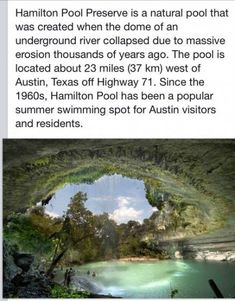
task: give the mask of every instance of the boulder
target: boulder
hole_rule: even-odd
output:
[[[13,278],[19,273],[22,272],[22,269],[14,263],[14,256],[17,250],[17,246],[15,245],[9,244],[5,239],[3,242],[3,278],[5,283],[5,281],[9,281]]]
[[[198,252],[197,254],[196,252],[195,259],[198,260],[205,260],[205,254],[202,252]]]
[[[34,256],[32,254],[24,253],[17,253],[17,251],[14,255],[14,261],[16,265],[16,266],[20,267],[23,271],[23,272],[27,272],[30,268],[34,260]]]
[[[75,276],[73,276],[72,279],[71,284],[76,288],[83,290],[88,291],[92,293],[96,293],[96,294],[100,292],[101,290],[93,280],[93,282],[89,279],[85,277]]]
[[[205,258],[207,260],[222,261],[226,260],[227,257],[225,252],[209,252],[208,256],[207,254]]]
[[[4,240],[3,243],[3,284],[3,294],[4,298],[49,298],[52,285],[53,285],[51,281],[44,275],[32,269],[32,264],[34,260],[34,256],[32,254],[24,253],[19,253],[16,245],[11,244]]]
[[[230,261],[235,261],[235,253],[230,252],[227,257],[227,260]]]
[[[181,253],[179,253],[181,252],[177,250],[177,252],[176,250],[174,255],[176,259],[183,259],[183,257]]]
[[[20,283],[18,283],[17,290],[17,297],[20,298],[49,298],[52,286],[52,282],[46,277],[45,276],[35,272],[33,273],[29,273],[29,272],[25,274],[24,273]]]

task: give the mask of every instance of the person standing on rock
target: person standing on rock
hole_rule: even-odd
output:
[[[67,268],[64,275],[64,286],[68,286],[68,275],[69,271]]]
[[[72,268],[70,268],[69,272],[68,270],[67,279],[67,286],[69,289],[70,285],[72,279],[72,276],[74,276],[74,272]]]

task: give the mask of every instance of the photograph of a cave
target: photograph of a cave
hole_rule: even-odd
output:
[[[3,293],[5,298],[208,298],[221,297],[230,298],[235,296],[235,140],[189,139],[182,140],[174,139],[113,139],[90,140],[86,139],[4,139],[3,144]]]

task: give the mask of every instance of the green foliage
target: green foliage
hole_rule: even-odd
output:
[[[85,291],[80,291],[63,287],[58,285],[56,285],[52,288],[51,293],[51,297],[54,298],[88,298],[90,297],[90,293]]]
[[[178,289],[171,289],[171,292],[170,297],[173,298],[179,293]]]
[[[146,195],[150,204],[160,209],[141,225],[134,222],[118,226],[106,216],[94,216],[85,207],[86,195],[78,194],[72,201],[66,216],[60,219],[53,219],[45,215],[41,207],[31,210],[30,215],[15,215],[5,227],[5,235],[20,245],[21,249],[29,252],[49,254],[52,249],[54,258],[62,252],[67,251],[60,262],[83,262],[127,256],[153,256],[157,253],[156,246],[152,248],[151,243],[164,238],[191,237],[199,233],[203,233],[220,225],[229,209],[227,202],[214,197],[213,192],[217,186],[213,184],[213,189],[206,191],[206,186],[209,177],[216,175],[213,169],[215,161],[219,159],[224,161],[224,157],[219,154],[211,141],[207,146],[204,142],[157,141],[157,145],[153,140],[145,141],[85,141],[74,140],[66,141],[53,140],[29,141],[18,140],[5,142],[4,153],[4,217],[7,222],[9,213],[24,210],[54,192],[67,183],[92,183],[104,175],[117,173],[144,181]],[[209,155],[205,165],[200,156],[208,151]],[[231,170],[232,165],[228,156],[226,163]],[[211,178],[211,183],[217,182]],[[212,155],[216,156],[211,161]]]
[[[97,225],[95,216],[83,205],[87,199],[87,195],[79,191],[71,200],[70,204],[68,205],[68,209],[64,217],[61,229],[57,232],[52,235],[56,240],[53,257],[49,268],[47,272],[48,274],[52,273],[54,269],[60,261],[64,260],[66,254],[71,250],[76,249],[81,250],[83,247],[83,243],[88,239],[95,237],[99,230]]]
[[[110,259],[115,258],[118,256],[118,251],[119,235],[117,229],[117,225],[114,221],[109,219],[109,217],[107,213],[103,213],[105,214],[97,215],[96,218],[96,226],[98,230],[98,233],[94,242],[94,247],[92,247],[97,249],[97,254],[98,258],[104,259],[106,260]]]
[[[4,212],[4,223],[11,213],[28,208],[66,183],[80,183],[84,181],[91,182],[105,174],[118,173],[138,179],[142,179],[146,185],[159,191],[181,196],[189,204],[194,204],[203,214],[199,215],[193,226],[187,219],[182,225],[184,234],[190,236],[220,227],[233,208],[230,201],[232,193],[231,177],[226,176],[232,174],[234,165],[234,142],[183,140],[87,140],[29,140],[4,140]],[[154,191],[146,191],[151,204],[156,205],[160,209],[163,201],[151,192]],[[175,223],[172,228],[174,232],[174,226],[179,226]],[[190,216],[191,212],[184,213]]]
[[[71,200],[71,202],[68,207],[63,225],[62,231],[68,236],[70,243],[76,245],[79,241],[88,238],[86,237],[94,236],[96,232],[96,228],[95,219],[94,215],[85,207],[85,203],[87,199],[87,195],[79,191]]]
[[[169,194],[161,192],[160,193],[159,183],[160,182],[153,179],[147,178],[145,180],[145,194],[146,198],[150,204],[151,205],[158,208],[159,209],[161,209],[164,203],[164,196]]]
[[[143,245],[141,241],[144,234],[144,226],[135,221],[130,221],[126,224],[121,224],[118,228],[120,240],[119,238],[119,253],[120,257],[133,256],[144,256],[147,250],[145,250],[145,245],[143,248]]]
[[[51,241],[46,233],[43,233],[34,226],[31,219],[29,215],[19,213],[12,216],[10,221],[4,229],[4,237],[9,240],[17,244],[22,251],[32,252],[35,254],[46,254],[50,252],[53,246]]]
[[[41,166],[49,164],[49,160],[50,161],[48,157],[41,157],[41,158],[34,160],[31,162],[29,163],[36,165],[41,165]]]

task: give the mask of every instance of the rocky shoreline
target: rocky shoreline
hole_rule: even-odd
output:
[[[225,252],[215,251],[214,252],[208,251],[198,251],[194,259],[196,260],[200,260],[217,261],[224,261],[235,262],[235,252],[229,251]]]
[[[147,262],[152,261],[150,262],[159,261],[159,259],[155,257],[150,257],[144,256],[146,257],[127,257],[119,258],[118,261],[129,262]]]
[[[23,253],[19,253],[15,245],[10,245],[4,241],[3,244],[3,278],[4,282],[3,293],[4,298],[51,298],[51,291],[54,287],[56,285],[66,289],[62,284],[62,280],[56,282],[51,280],[41,271],[37,270],[34,266],[34,256],[31,254]],[[220,261],[235,262],[235,251],[226,249],[228,244],[223,243],[223,249],[218,250],[210,249],[207,243],[199,244],[198,242],[193,244],[191,243],[182,248],[178,248],[171,259],[176,260],[180,260],[191,259],[201,261],[203,260],[208,261]],[[74,275],[71,282],[71,287],[77,291],[88,292],[90,298],[116,298],[110,295],[103,295],[101,290],[96,283],[87,277],[86,276]],[[160,261],[160,259],[152,257],[123,257],[114,261],[127,262],[153,262]]]
[[[11,245],[4,240],[3,243],[3,298],[52,298],[52,291],[55,286],[59,286],[62,290],[64,289],[73,292],[73,288],[77,292],[87,292],[89,298],[117,298],[110,295],[106,295],[100,294],[101,290],[91,281],[84,277],[74,276],[71,285],[71,289],[64,287],[60,282],[56,282],[48,278],[43,271],[39,271],[33,264],[34,260],[34,255],[27,253],[19,253],[16,245]]]
[[[220,261],[226,261],[230,262],[235,261],[235,235],[224,236],[220,234],[216,236],[216,235],[209,237],[203,237],[195,239],[185,242],[183,248],[181,249],[183,254],[187,257],[191,257],[196,260]]]

